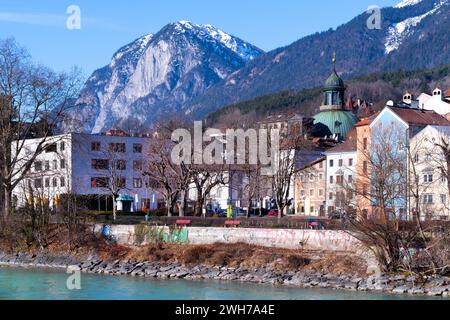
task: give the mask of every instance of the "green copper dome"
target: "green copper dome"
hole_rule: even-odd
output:
[[[314,116],[314,125],[321,124],[325,125],[330,131],[331,135],[338,134],[340,139],[345,140],[349,132],[354,128],[356,124],[360,120],[351,112],[340,110],[327,110],[329,111],[324,111]]]
[[[332,73],[330,76],[326,81],[324,87],[324,91],[326,91],[332,89],[345,89],[344,81],[340,78],[335,70],[334,69]]]

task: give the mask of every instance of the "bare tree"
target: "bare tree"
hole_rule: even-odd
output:
[[[168,216],[173,216],[177,203],[179,207],[179,212],[182,217],[185,213],[186,206],[188,189],[191,181],[191,171],[188,163],[177,164],[173,162],[172,155],[172,150],[176,143],[171,140],[171,134],[174,129],[182,128],[184,124],[179,121],[173,121],[168,123],[160,123],[156,125],[157,130],[149,142],[150,146],[144,162],[142,173],[148,180],[147,187],[161,194],[165,201]]]
[[[77,72],[75,70],[72,74],[56,73],[45,67],[33,64],[27,52],[12,39],[0,40],[0,157],[2,189],[4,194],[3,208],[5,220],[11,214],[13,201],[12,194],[13,190],[26,176],[37,156],[43,152],[47,139],[58,125],[69,106],[72,98],[76,96],[81,83]],[[26,150],[25,138],[40,137],[41,139],[36,148],[32,150]]]
[[[420,201],[420,181],[417,177],[417,172],[413,160],[417,145],[411,148],[408,133],[392,125],[385,127],[372,129],[371,147],[364,151],[358,160],[362,170],[359,173],[358,182],[355,186],[347,185],[346,189],[369,204],[370,209],[358,207],[354,208],[347,205],[347,211],[357,210],[355,215],[347,215],[347,220],[350,225],[350,232],[361,241],[367,248],[373,252],[380,266],[384,272],[413,271],[414,259],[418,251],[427,255],[427,259],[434,265],[433,256],[428,253],[427,248],[428,239],[420,221],[421,206]],[[412,215],[415,223],[411,221],[408,212]],[[408,200],[414,199],[414,205]]]
[[[195,207],[194,212],[196,216],[201,216],[205,208],[206,202],[212,191],[216,188],[227,184],[231,184],[231,171],[224,171],[224,165],[218,165],[214,166],[194,166],[192,169],[192,180],[195,187],[196,192],[196,196]]]
[[[272,187],[274,199],[278,210],[278,218],[281,219],[282,215],[287,213],[287,209],[290,203],[290,198],[295,196],[290,194],[290,192],[294,182],[295,175],[299,169],[297,165],[297,155],[301,153],[300,151],[310,149],[310,142],[303,136],[300,128],[294,127],[288,128],[288,132],[282,134],[280,144],[280,149],[271,156],[275,158],[271,161],[275,161],[276,169],[272,177]]]

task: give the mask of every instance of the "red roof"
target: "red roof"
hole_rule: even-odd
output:
[[[402,119],[402,120],[411,125],[429,125],[446,126],[450,125],[450,122],[444,117],[440,115],[433,111],[422,110],[409,108],[393,107],[389,108]]]
[[[444,97],[450,97],[450,89],[447,89],[444,93]]]
[[[362,119],[362,120],[355,125],[355,127],[360,127],[370,125],[376,118],[379,114],[379,112],[377,112],[377,113],[367,118]]]
[[[330,153],[349,152],[356,151],[357,149],[357,133],[356,129],[352,129],[349,133],[345,142],[342,143],[337,145],[336,147],[330,149],[325,153]]]

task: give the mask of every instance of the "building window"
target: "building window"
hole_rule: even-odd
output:
[[[351,175],[348,176],[348,181],[349,183],[353,183],[353,176]]]
[[[354,195],[353,191],[349,190],[348,192],[347,190],[347,199],[351,200],[354,199]]]
[[[48,188],[50,187],[50,178],[45,178],[45,187]]]
[[[338,165],[339,167],[343,167],[343,160],[341,159],[339,159]]]
[[[126,160],[117,160],[116,163],[116,169],[118,170],[122,170],[120,171],[126,170]]]
[[[310,197],[314,197],[315,194],[314,189],[311,189],[310,192]]]
[[[142,144],[133,144],[133,153],[142,153]]]
[[[109,178],[105,177],[94,177],[92,178],[91,179],[91,188],[107,188],[109,185]]]
[[[323,179],[323,174],[321,174],[323,173],[319,174],[319,180],[322,181]]]
[[[42,179],[34,179],[34,188],[42,188]]]
[[[344,176],[342,175],[337,175],[336,178],[336,182],[337,184],[342,186],[343,184]]]
[[[305,197],[305,190],[301,190],[300,192],[300,196],[303,197]]]
[[[117,178],[117,187],[120,188],[126,188],[126,178],[122,177],[118,177],[120,178]]]
[[[364,161],[363,164],[363,173],[366,174],[367,174],[368,170],[368,165],[367,161]]]
[[[433,199],[433,195],[431,194],[424,194],[422,197],[422,203],[425,204],[432,204],[434,203]]]
[[[319,189],[319,196],[322,197],[324,196],[324,189]]]
[[[51,144],[48,145],[44,147],[46,148],[44,148],[46,153],[56,153],[57,151],[57,144],[55,143]]]
[[[329,166],[332,167],[334,167],[334,160],[330,160],[329,162]]]
[[[109,168],[109,161],[106,159],[92,159],[91,162],[91,168],[97,170],[108,170]]]
[[[314,174],[310,174],[309,178],[310,182],[314,182],[315,181],[315,177]]]
[[[50,170],[50,161],[46,160],[45,163],[45,170],[48,171]]]
[[[65,142],[64,141],[60,143],[60,151],[65,151]]]
[[[142,179],[140,178],[134,178],[133,181],[133,187],[136,188],[142,188]]]
[[[65,179],[66,178],[62,177],[60,179],[60,185],[61,187],[65,187]]]
[[[141,171],[142,169],[142,161],[140,160],[134,160],[133,163],[133,170],[136,171]]]
[[[109,151],[119,153],[125,153],[126,151],[126,144],[124,143],[109,143]]]
[[[323,162],[320,162],[319,165],[319,169],[323,169]]]
[[[420,157],[417,153],[414,157],[414,163],[418,163],[420,161]]]
[[[99,142],[92,142],[91,145],[91,151],[95,151],[96,152],[101,151],[101,143]]]
[[[53,160],[53,168],[54,170],[58,170],[57,161],[58,160]]]
[[[54,178],[52,180],[52,186],[55,188],[59,187],[58,186],[57,180],[58,179]]]
[[[363,196],[366,197],[367,197],[368,193],[368,189],[367,185],[364,185],[363,188]]]
[[[363,150],[367,150],[368,146],[368,140],[369,139],[365,138],[363,140]]]
[[[353,158],[350,158],[348,162],[348,163],[350,167],[353,166],[353,162],[354,162]]]
[[[38,172],[42,171],[42,162],[40,161],[36,161],[34,164],[34,169],[37,173]]]
[[[441,194],[441,202],[442,204],[446,204],[447,201],[446,200],[447,198],[445,194]]]
[[[65,169],[66,168],[66,164],[65,159],[60,159],[60,169]]]
[[[313,213],[315,212],[315,207],[313,206],[310,207],[310,212]]]
[[[333,200],[333,196],[334,197],[333,193],[329,193],[329,200]]]
[[[334,177],[332,176],[330,176],[330,184],[333,184],[334,182]]]
[[[431,173],[426,173],[424,176],[424,182],[427,183],[432,183],[433,181],[433,174]]]

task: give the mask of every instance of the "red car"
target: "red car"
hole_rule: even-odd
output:
[[[269,216],[274,217],[278,217],[279,213],[280,212],[276,209],[274,209],[269,212]]]

